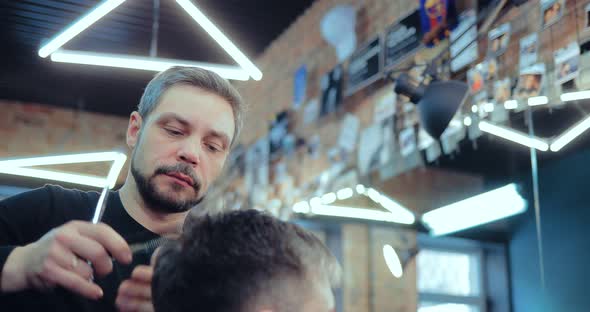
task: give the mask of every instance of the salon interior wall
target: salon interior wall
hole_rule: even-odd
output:
[[[2,110],[0,117],[0,158],[21,157],[114,150],[128,151],[125,140],[125,134],[127,127],[127,119],[122,117],[101,114],[84,111],[78,111],[46,105],[0,100],[0,106]],[[105,177],[110,167],[110,163],[88,163],[54,166],[50,166],[53,169]],[[16,179],[6,175],[0,175],[0,184],[16,183],[22,186],[36,186],[42,182],[29,179]],[[124,167],[119,178],[119,184],[124,181],[127,171]]]
[[[320,77],[339,63],[334,50],[320,35],[320,20],[329,9],[340,4],[351,4],[357,8],[357,45],[363,44],[402,16],[417,8],[418,1],[352,0],[318,0],[286,30],[256,61],[265,75],[262,81],[236,84],[251,107],[245,122],[245,128],[240,141],[247,146],[267,134],[269,125],[277,113],[290,107],[293,94],[293,77],[296,70],[304,63],[307,67],[307,100],[319,97]],[[372,235],[380,235],[385,241],[396,242],[402,235],[391,229],[389,233],[372,231],[370,226],[359,224],[342,225],[342,260],[344,268],[343,303],[344,311],[416,311],[415,265],[410,263],[410,274],[401,281],[394,280],[388,272],[372,262],[383,258],[370,242]],[[298,184],[302,184],[314,178],[330,165],[324,151],[334,145],[340,132],[340,122],[346,111],[359,117],[361,130],[371,122],[373,102],[392,87],[381,80],[344,99],[344,111],[325,117],[320,122],[303,126],[301,113],[297,117],[297,133],[306,138],[319,134],[323,155],[316,159],[305,159],[292,164],[298,173]],[[506,239],[511,251],[509,262],[513,266],[511,281],[513,308],[517,311],[532,311],[531,307],[540,295],[531,283],[537,283],[534,266],[528,264],[534,262],[536,239],[530,222],[534,222],[531,204],[522,226],[512,240]],[[589,34],[579,32],[585,21],[583,0],[566,0],[566,6],[569,17],[542,31],[540,37],[540,58],[548,64],[548,76],[552,76],[552,65],[553,51],[574,40],[581,40]],[[522,6],[503,12],[493,26],[511,21],[514,32],[509,48],[498,60],[502,71],[509,72],[518,67],[518,38],[532,32],[541,31],[539,1],[529,1]],[[541,203],[543,209],[557,209],[555,200],[542,194]],[[577,85],[582,88],[589,85],[590,76],[584,73],[588,68],[584,66]],[[528,181],[529,168],[520,168],[515,179]],[[550,183],[558,183],[564,177],[555,172],[552,176],[541,174],[542,180],[553,179]],[[569,277],[558,281],[569,287],[563,287],[562,292],[575,285]],[[549,222],[566,230],[555,214]],[[560,240],[559,232],[553,232],[548,239],[556,242]],[[480,43],[480,55],[485,55],[486,43],[484,39]],[[555,265],[555,270],[560,257],[552,257],[547,266]],[[572,237],[572,232],[565,236],[580,242],[584,236]],[[496,143],[508,145],[507,150],[517,148],[503,142]],[[567,311],[554,306],[551,311]],[[542,161],[539,165],[544,168],[548,164]],[[394,300],[384,305],[383,300]],[[564,193],[551,196],[568,196]],[[583,54],[582,63],[588,56]],[[577,266],[567,268],[575,270]]]

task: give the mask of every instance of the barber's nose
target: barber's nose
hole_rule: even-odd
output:
[[[192,166],[197,166],[200,162],[200,157],[201,149],[198,144],[186,144],[181,148],[179,149],[178,156],[178,160],[186,163]]]

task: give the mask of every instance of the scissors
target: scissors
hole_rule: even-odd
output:
[[[99,198],[95,209],[94,214],[92,221],[93,224],[98,224],[100,221],[105,210],[108,199],[108,194],[109,188],[108,184],[104,186],[104,187]]]

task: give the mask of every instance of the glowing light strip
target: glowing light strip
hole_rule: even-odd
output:
[[[98,152],[96,153],[89,153],[47,156],[2,160],[0,162],[0,173],[31,177],[71,183],[75,184],[92,186],[101,188],[107,185],[112,189],[115,185],[120,172],[123,167],[127,157],[124,153],[116,152]],[[113,161],[112,165],[106,178],[80,174],[62,172],[44,169],[24,168],[25,167],[47,165],[65,164],[95,162],[100,162],[103,161]]]
[[[510,184],[505,186],[470,198],[427,212],[422,216],[422,220],[430,230],[431,235],[443,235],[459,231],[512,216],[526,211],[526,201],[522,198],[518,192],[515,184]]]
[[[542,151],[548,151],[549,147],[548,143],[540,139],[536,138],[532,138],[520,132],[510,129],[494,125],[484,121],[480,121],[479,126],[480,130],[519,144],[535,148]]]
[[[547,96],[535,96],[537,97],[532,97],[528,98],[527,102],[529,106],[535,106],[544,105],[549,103],[549,100]]]
[[[397,278],[401,278],[403,274],[403,270],[401,262],[394,248],[390,245],[387,244],[383,246],[383,255],[386,263],[391,273]]]
[[[257,81],[262,78],[262,72],[235,46],[231,40],[222,33],[220,29],[216,26],[189,0],[175,0],[223,49],[245,70],[246,70],[253,79]]]
[[[186,61],[182,60],[136,56],[90,52],[66,50],[59,50],[51,54],[51,61],[58,62],[102,66],[143,70],[152,71],[162,71],[174,66],[183,66],[203,68],[214,72],[227,79],[238,80],[249,80],[249,74],[241,68],[236,66]]]
[[[330,216],[337,217],[358,219],[378,221],[398,223],[405,223],[399,221],[406,221],[399,218],[390,212],[385,211],[381,211],[370,209],[359,208],[342,206],[324,205],[319,205],[315,206],[311,205],[311,213],[318,215]]]
[[[508,100],[504,102],[504,105],[505,109],[509,110],[512,109],[516,109],[518,106],[518,102],[515,100]]]
[[[87,14],[75,22],[61,33],[57,35],[39,49],[38,54],[40,57],[44,58],[56,51],[66,43],[100,19],[126,1],[124,0],[108,0],[104,1]]]
[[[560,97],[560,99],[564,102],[586,99],[590,98],[590,90],[587,90],[583,91],[579,91],[575,92],[563,93]]]
[[[590,128],[590,117],[587,117],[575,125],[559,136],[556,140],[552,142],[550,147],[551,151],[556,152],[560,150],[580,135],[585,132]]]
[[[107,183],[107,179],[99,177],[86,175],[76,174],[47,170],[16,167],[0,167],[0,173],[22,176],[36,178],[65,182],[81,185],[93,186],[98,187],[103,187]]]

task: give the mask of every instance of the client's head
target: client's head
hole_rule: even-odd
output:
[[[157,256],[152,286],[154,310],[175,312],[184,311],[247,312],[328,312],[334,310],[334,299],[331,288],[339,281],[340,268],[335,258],[316,236],[296,225],[281,221],[264,213],[253,210],[245,210],[195,218],[186,223],[180,240],[163,246]]]

